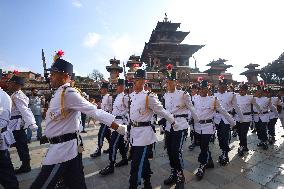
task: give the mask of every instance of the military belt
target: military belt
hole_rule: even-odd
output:
[[[70,133],[66,134],[50,138],[48,138],[49,143],[52,144],[56,144],[65,142],[70,141],[74,139],[77,139],[77,133]]]
[[[251,112],[245,112],[247,113],[243,113],[243,115],[251,115]]]
[[[213,120],[212,119],[208,119],[206,120],[200,120],[199,122],[200,124],[213,123]]]
[[[135,127],[142,127],[151,126],[151,121],[147,121],[149,122],[133,122],[132,126]]]
[[[123,119],[123,116],[115,116],[115,119]]]
[[[174,118],[183,117],[184,118],[188,118],[188,114],[181,114],[179,115],[174,115]]]
[[[19,119],[23,117],[21,115],[17,115],[15,116],[11,116],[10,120]]]
[[[228,111],[229,114],[233,114],[233,112],[232,111]],[[217,109],[216,113],[220,113]]]

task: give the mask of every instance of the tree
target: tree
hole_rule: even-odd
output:
[[[104,80],[104,78],[103,74],[96,69],[93,69],[92,73],[87,76],[89,77],[95,81],[95,82],[99,81]]]
[[[279,58],[275,60],[271,63],[270,63],[266,66],[261,69],[262,71],[262,73],[260,75],[265,82],[267,83],[283,85],[284,83],[284,53],[282,53],[279,57]]]

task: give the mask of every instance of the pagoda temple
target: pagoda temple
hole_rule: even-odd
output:
[[[119,74],[123,72],[123,69],[120,65],[119,67],[120,62],[121,61],[114,58],[112,59],[109,60],[109,61],[111,65],[110,66],[106,66],[106,70],[110,73],[110,77],[109,79],[110,83],[117,83],[117,79],[119,78]]]
[[[208,74],[209,81],[210,79],[213,83],[217,83],[220,78],[231,80],[232,80],[232,74],[226,73],[225,72],[228,68],[232,67],[232,65],[228,65],[224,63],[228,61],[227,60],[219,58],[218,60],[213,60],[208,64],[205,66],[209,66],[211,67],[203,72]]]
[[[147,70],[152,71],[156,71],[165,68],[169,62],[175,67],[185,67],[189,68],[189,58],[196,52],[205,45],[197,45],[181,44],[185,38],[190,32],[177,31],[181,23],[173,23],[169,21],[166,14],[163,22],[158,22],[155,29],[153,30],[148,43],[145,44],[141,57],[141,61],[147,63]]]
[[[258,77],[257,79],[258,75],[262,72],[261,71],[260,69],[255,69],[261,65],[257,64],[254,64],[250,63],[249,65],[245,66],[245,68],[249,69],[245,71],[240,74],[241,75],[245,75],[247,78],[248,83],[251,84],[257,84],[258,82]]]

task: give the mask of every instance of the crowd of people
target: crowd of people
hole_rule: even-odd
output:
[[[19,185],[16,174],[26,173],[31,171],[28,143],[31,141],[33,130],[41,144],[50,143],[47,153],[43,159],[40,173],[31,185],[30,189],[51,188],[57,188],[82,189],[86,188],[82,160],[84,145],[80,132],[85,132],[86,116],[90,117],[100,122],[100,127],[97,138],[97,149],[89,156],[95,159],[101,155],[105,137],[109,146],[103,153],[107,153],[109,157],[109,163],[105,168],[99,171],[99,175],[106,176],[113,173],[116,167],[127,166],[131,160],[131,166],[129,180],[129,189],[135,189],[142,184],[144,189],[152,189],[151,176],[153,172],[149,161],[154,155],[153,150],[157,140],[156,131],[157,125],[165,136],[165,148],[167,152],[172,173],[164,181],[164,185],[175,185],[175,189],[183,189],[185,183],[183,159],[183,145],[188,134],[192,139],[188,149],[192,150],[199,145],[200,153],[197,160],[200,164],[194,173],[200,181],[205,175],[206,169],[214,168],[214,162],[212,158],[209,146],[210,141],[214,140],[216,132],[220,149],[219,163],[222,167],[229,163],[230,143],[231,133],[239,139],[238,155],[242,157],[248,152],[247,137],[250,128],[256,131],[259,141],[257,146],[264,150],[268,149],[270,144],[275,144],[275,126],[279,117],[284,126],[284,88],[273,91],[261,85],[257,85],[257,90],[251,91],[247,84],[241,84],[235,88],[231,88],[226,79],[220,80],[215,92],[211,90],[207,80],[191,85],[189,91],[185,91],[177,87],[176,70],[166,70],[166,93],[158,95],[152,92],[150,86],[146,84],[146,70],[139,69],[134,73],[133,83],[119,78],[116,87],[116,94],[112,95],[108,92],[109,83],[102,83],[100,90],[102,98],[99,103],[89,99],[87,94],[74,87],[73,80],[73,65],[59,57],[55,61],[50,70],[50,85],[55,90],[49,102],[41,98],[37,90],[33,89],[28,97],[20,90],[24,85],[24,79],[16,75],[8,80],[8,95],[4,90],[0,89],[0,183],[6,189],[18,189]],[[9,153],[9,148],[15,146],[22,164],[18,169],[14,169]],[[43,135],[42,128],[43,110],[48,102],[48,108],[45,114],[45,130]],[[121,160],[117,162],[117,153],[118,149],[121,155]]]

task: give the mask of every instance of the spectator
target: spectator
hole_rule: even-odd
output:
[[[34,88],[33,90],[32,88],[31,95],[29,101],[29,106],[32,111],[33,114],[35,118],[36,124],[37,126],[38,124],[37,136],[37,140],[39,140],[41,138],[42,134],[42,129],[41,125],[42,119],[42,111],[41,113],[42,107],[42,101],[38,94],[38,90]],[[29,144],[31,141],[32,136],[32,132],[28,127],[27,132],[27,136]]]

